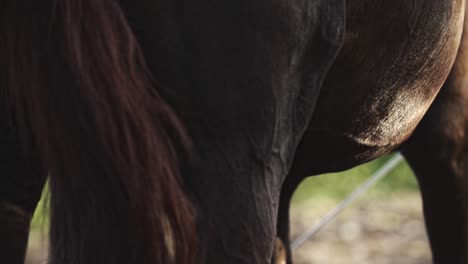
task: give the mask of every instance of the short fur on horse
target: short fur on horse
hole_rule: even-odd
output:
[[[386,154],[408,139],[440,90],[456,57],[463,27],[465,0],[346,0],[238,0],[234,1],[190,0],[3,0],[0,4],[0,86],[3,105],[1,139],[6,142],[0,152],[5,170],[0,187],[0,222],[13,223],[18,232],[0,232],[0,245],[17,234],[14,249],[5,253],[17,264],[23,259],[30,213],[36,205],[45,176],[49,173],[51,193],[51,264],[206,263],[270,263],[275,262],[279,237],[285,249],[286,264],[292,261],[289,246],[288,207],[292,192],[303,178],[313,174],[344,169]],[[465,263],[463,236],[444,237],[430,225],[435,260],[440,263]],[[465,203],[447,193],[459,188],[458,174],[449,169],[450,177],[427,181],[420,186],[443,182],[444,204],[455,200],[450,215],[460,216]],[[450,234],[467,228],[463,217],[454,221]],[[450,248],[437,245],[454,237],[458,245]],[[441,211],[437,206],[426,212],[427,219]],[[437,200],[432,192],[423,191],[426,201]]]

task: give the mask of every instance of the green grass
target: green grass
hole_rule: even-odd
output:
[[[371,162],[340,173],[333,173],[310,177],[303,182],[298,188],[293,197],[293,203],[297,203],[312,198],[324,198],[322,197],[332,198],[337,200],[342,199],[360,185],[386,162],[390,159],[391,155],[389,155]],[[394,169],[372,189],[371,194],[377,196],[383,196],[393,192],[418,192],[418,185],[412,171],[406,162],[402,162]]]
[[[42,197],[34,213],[31,225],[31,228],[33,231],[47,227],[48,221],[48,204],[46,203],[48,195],[48,189],[47,184],[43,192]]]

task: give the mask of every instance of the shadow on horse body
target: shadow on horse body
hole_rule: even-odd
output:
[[[9,263],[22,263],[30,215],[39,198],[45,175],[49,174],[51,193],[51,264],[138,263],[271,263],[275,256],[276,234],[288,242],[287,212],[290,195],[304,177],[316,173],[343,169],[378,157],[392,150],[408,138],[430,105],[447,76],[457,53],[462,27],[464,4],[463,0],[369,1],[344,0],[254,0],[227,1],[143,0],[73,0],[63,1],[45,0],[27,4],[18,0],[5,0],[0,7],[0,82],[5,100],[2,159],[2,183],[0,192],[0,251]],[[461,251],[440,248],[433,243],[434,256],[440,253],[440,261],[455,259],[462,263]],[[453,235],[461,248],[465,240],[455,231],[463,229],[463,221],[456,217]],[[459,215],[463,201],[457,200],[449,214]],[[448,191],[460,185],[449,178],[445,185]],[[439,229],[428,227],[432,237],[440,237]],[[446,208],[427,209],[428,217]],[[408,144],[408,153],[418,153],[418,148]],[[431,191],[426,200],[434,200]],[[443,198],[451,203],[452,196]]]

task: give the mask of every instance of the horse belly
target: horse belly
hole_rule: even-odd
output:
[[[335,164],[341,160],[347,164],[362,162],[375,158],[393,149],[409,137],[427,110],[445,81],[453,64],[459,45],[463,28],[465,0],[442,1],[438,0],[415,1],[399,0],[394,1],[356,0],[348,0],[347,5],[347,31],[344,44],[325,80],[311,121],[305,136],[314,145],[314,150],[322,153],[340,150],[339,159],[332,159]]]

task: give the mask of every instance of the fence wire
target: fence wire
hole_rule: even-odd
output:
[[[361,185],[357,188],[346,198],[341,202],[332,210],[305,232],[294,240],[291,244],[292,251],[296,250],[304,244],[308,240],[315,235],[324,227],[335,220],[338,215],[345,209],[354,201],[383,178],[391,172],[398,164],[404,160],[403,156],[399,153],[397,153]]]

